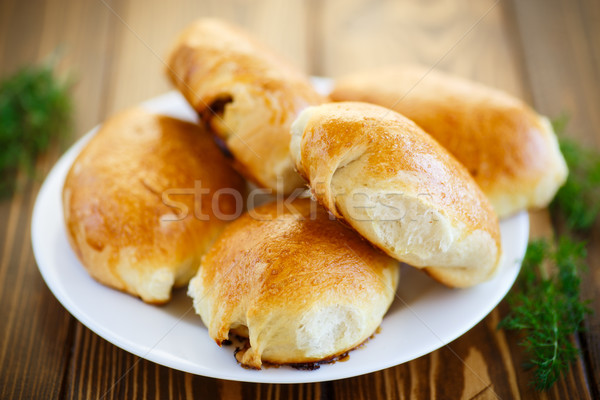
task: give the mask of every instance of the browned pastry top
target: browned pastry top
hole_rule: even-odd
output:
[[[360,344],[374,332],[394,297],[398,276],[398,263],[373,247],[353,231],[332,218],[324,209],[308,198],[290,202],[289,208],[273,203],[262,206],[236,220],[225,229],[203,261],[197,276],[190,284],[190,294],[194,297],[196,309],[209,329],[210,336],[219,343],[228,338],[230,330],[249,337],[251,346],[242,356],[242,363],[252,367],[260,367],[263,360],[278,363],[298,363],[319,361],[344,352]]]
[[[221,195],[213,205],[211,197],[219,189],[232,188],[243,194],[245,182],[228,164],[208,133],[196,125],[164,116],[152,115],[136,108],[122,113],[106,121],[76,159],[66,178],[63,193],[65,219],[71,243],[82,262],[95,278],[108,285],[139,295],[147,301],[162,302],[169,298],[155,298],[149,293],[142,292],[140,279],[159,279],[152,274],[165,268],[175,275],[161,277],[174,280],[176,285],[184,285],[196,269],[200,257],[227,222],[215,215],[215,211],[226,216],[235,215],[238,199],[230,195]],[[202,196],[198,188],[210,191]]]
[[[283,192],[288,193],[304,184],[295,173],[289,159],[289,128],[298,113],[307,106],[321,103],[325,100],[315,90],[305,76],[260,43],[239,29],[222,21],[213,19],[202,19],[193,24],[182,33],[174,45],[168,60],[167,72],[171,80],[214,133],[222,138],[235,158],[238,170],[260,186],[278,189],[277,185],[283,183]]]

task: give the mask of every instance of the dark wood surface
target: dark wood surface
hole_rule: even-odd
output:
[[[600,3],[596,0],[473,0],[393,1],[339,0],[322,1],[230,0],[169,2],[142,0],[111,1],[85,0],[44,1],[1,0],[0,5],[0,76],[4,77],[23,65],[41,60],[59,47],[63,50],[62,71],[71,71],[75,75],[76,132],[79,136],[116,111],[168,90],[161,59],[175,34],[194,18],[210,15],[225,18],[245,27],[308,73],[334,76],[360,68],[402,61],[416,61],[441,68],[501,88],[528,101],[541,112],[552,117],[565,112],[572,116],[568,132],[590,146],[600,146]],[[496,330],[497,321],[507,312],[504,302],[466,335],[439,350],[403,365],[351,379],[304,385],[278,385],[239,383],[191,375],[142,360],[101,339],[68,314],[45,285],[34,261],[30,241],[31,210],[43,178],[61,154],[56,147],[38,161],[40,179],[31,179],[19,173],[20,190],[0,203],[0,398],[92,398],[115,399],[130,398],[317,399],[526,398],[600,398],[600,286],[600,257],[599,228],[591,236],[589,256],[590,272],[584,289],[597,313],[586,320],[587,331],[576,338],[584,355],[548,393],[537,393],[527,384],[532,376],[521,367],[526,358],[518,345],[519,335]],[[553,234],[546,211],[532,213],[532,236]]]

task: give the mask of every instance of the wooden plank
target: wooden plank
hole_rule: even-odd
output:
[[[7,38],[9,34],[10,30],[10,18],[14,15],[15,9],[16,0],[7,0],[0,2],[0,38]],[[4,39],[0,39],[0,55],[4,55],[4,49],[8,44],[8,40]],[[0,76],[4,76],[9,71],[4,71],[2,65],[0,65]]]
[[[21,174],[19,181],[23,183],[20,188],[11,198],[3,199],[0,204],[0,219],[2,223],[0,238],[2,252],[0,256],[0,319],[3,325],[0,336],[0,398],[19,398],[37,396],[44,398],[56,397],[59,393],[68,352],[69,316],[51,295],[40,277],[31,253],[29,229],[31,210],[40,183],[27,181],[25,174]],[[43,34],[42,24],[45,8],[43,2],[19,2],[9,1],[2,4],[2,19],[1,53],[0,76],[8,76],[25,63],[40,59],[39,36]],[[51,162],[42,162],[39,167],[48,168]]]
[[[66,366],[70,339],[70,317],[50,293],[37,270],[30,246],[30,234],[31,210],[39,185],[31,182],[12,198],[11,212],[18,212],[15,222],[8,226],[7,238],[13,238],[11,245],[7,244],[3,250],[3,278],[0,293],[0,319],[4,322],[0,341],[0,398],[13,398],[30,397],[34,394],[43,398],[52,398],[58,395],[61,387],[62,375]],[[48,168],[49,163],[39,166]],[[21,204],[16,210],[14,204]],[[4,214],[5,220],[10,216]]]
[[[48,290],[36,266],[31,249],[30,228],[32,207],[41,183],[41,179],[29,180],[26,174],[20,173],[20,178],[23,184],[12,197],[0,202],[0,220],[8,222],[2,225],[0,268],[0,319],[4,322],[0,341],[0,398],[58,398],[62,390],[64,373],[67,367],[72,340],[74,321]],[[92,67],[85,62],[92,63],[103,56],[83,58],[81,47],[100,44],[105,33],[99,15],[83,11],[79,6],[80,2],[64,3],[33,1],[23,2],[10,1],[2,3],[0,47],[3,61],[0,65],[2,77],[27,64],[43,60],[62,42],[72,45],[71,51],[81,55],[81,59],[65,57],[62,64],[67,69],[75,63],[87,70]],[[92,78],[74,90],[75,102],[79,107],[79,116],[87,117],[91,115],[101,87]],[[48,154],[39,160],[38,171],[44,177],[59,156],[59,149],[55,146]],[[86,42],[78,41],[79,25],[87,22],[96,29],[99,36]],[[82,117],[75,119],[78,128],[84,125]]]
[[[259,399],[263,400],[312,399],[327,399],[331,398],[327,394],[327,390],[322,389],[327,387],[329,383],[297,384],[262,384],[238,383],[223,381],[219,381],[220,386],[227,387],[239,387],[239,391],[235,392],[235,396],[231,397],[227,392],[220,392],[221,396],[220,398],[224,400],[233,399]]]
[[[515,21],[515,30],[522,38],[525,69],[531,85],[534,106],[546,115],[557,116],[564,112],[571,117],[567,134],[586,144],[600,149],[600,53],[600,3],[593,0],[585,0],[575,1],[559,0],[543,1],[539,0],[526,2],[512,1],[512,11]],[[600,290],[600,227],[598,223],[589,237],[588,256],[589,271],[582,283],[582,293],[584,298],[591,299],[591,308],[597,311],[585,320],[585,332],[580,335],[587,368],[587,376],[594,399],[600,397],[600,307],[600,298],[597,294]]]
[[[142,398],[178,399],[197,398],[218,398],[217,380],[188,374],[158,365],[135,356],[118,348],[94,334],[78,323],[75,338],[75,346],[68,374],[69,389],[66,394],[67,399],[120,399],[129,398],[133,399]]]
[[[52,34],[44,34],[40,39],[41,54],[49,54],[57,50],[60,56],[59,74],[66,76],[73,81],[72,93],[74,101],[74,134],[77,138],[82,135],[103,119],[103,99],[106,93],[104,78],[112,59],[112,32],[114,28],[115,22],[104,8],[100,7],[98,2],[89,2],[52,0],[45,15],[44,24],[45,29]]]
[[[170,2],[155,1],[131,0],[125,4],[119,3],[119,11],[111,17],[119,22],[115,30],[119,39],[114,50],[115,61],[110,78],[107,113],[111,114],[117,111],[137,104],[142,101],[170,90],[171,87],[164,74],[166,55],[178,33],[190,23],[200,17],[218,17],[239,25],[301,68],[307,67],[307,40],[306,27],[303,23],[306,17],[305,2],[296,0],[284,3],[276,0],[268,0],[257,2],[248,2],[243,0],[198,2],[194,1],[181,1],[176,8]]]
[[[600,14],[600,8],[597,2],[583,0],[574,2],[565,0],[511,2],[517,31],[522,41],[522,49],[527,77],[530,82],[534,106],[541,112],[552,117],[558,116],[565,112],[570,116],[569,133],[585,143],[592,145],[600,145],[600,135],[597,130],[600,125],[600,115],[597,111],[600,104],[600,93],[597,88],[600,81],[600,70],[599,66],[600,52],[599,40],[600,28],[597,22]]]
[[[358,70],[389,64],[406,63],[420,63],[426,66],[434,66],[494,86],[501,87],[512,94],[523,97],[522,79],[510,40],[510,33],[505,29],[501,4],[497,1],[441,0],[425,2],[395,2],[385,1],[374,3],[360,0],[350,1],[332,1],[320,3],[322,24],[317,31],[316,51],[321,57],[318,68],[318,73],[330,76],[336,76]]]
[[[21,2],[10,0],[2,4],[3,10],[10,14],[1,16],[3,24],[2,29],[3,36],[0,39],[4,43],[0,47],[3,50],[2,55],[2,63],[0,63],[0,76],[5,76],[15,71],[25,63],[30,62],[39,58],[38,52],[39,48],[38,42],[42,32],[42,24],[45,8],[44,2],[40,0]]]

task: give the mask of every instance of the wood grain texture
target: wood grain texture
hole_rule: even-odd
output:
[[[66,381],[65,398],[70,399],[136,399],[140,398],[175,399],[198,398],[217,398],[219,390],[217,381],[213,379],[192,375],[157,365],[121,350],[92,333],[86,328],[78,323],[75,336],[75,345]]]
[[[30,236],[31,210],[41,183],[39,179],[30,179],[22,172],[17,178],[19,190],[9,199],[3,200],[0,206],[0,243],[0,319],[3,325],[0,334],[0,398],[19,398],[24,397],[55,398],[59,396],[72,342],[72,329],[74,321],[50,293],[37,270],[31,249]],[[25,64],[43,59],[51,52],[41,39],[45,35],[55,34],[59,28],[55,23],[48,25],[44,23],[49,4],[39,1],[21,2],[9,1],[2,3],[2,36],[0,74],[5,76]],[[59,153],[56,147],[38,161],[38,170],[43,177],[58,158]]]
[[[242,27],[299,67],[305,69],[307,64],[306,21],[307,10],[303,1],[296,0],[283,3],[276,0],[253,2],[239,0],[198,2],[186,1],[177,6],[169,2],[137,0],[130,0],[126,2],[99,2],[100,6],[110,11],[112,20],[116,21],[115,34],[114,60],[109,74],[105,83],[110,83],[107,98],[108,104],[107,113],[110,114],[172,89],[164,73],[166,67],[165,58],[178,33],[194,20],[203,17],[215,17],[224,18]]]
[[[342,74],[383,65],[407,62],[431,66],[498,87],[518,96],[523,96],[522,77],[518,68],[518,61],[513,56],[513,44],[505,25],[502,2],[495,0],[474,1],[466,0],[443,0],[423,2],[401,2],[385,1],[369,2],[360,0],[346,1],[319,2],[322,24],[319,30],[317,52],[321,57],[318,73],[330,76],[338,76]]]
[[[55,398],[59,393],[63,375],[66,368],[71,340],[72,320],[48,290],[37,270],[30,247],[30,233],[31,211],[36,194],[39,189],[39,183],[29,182],[12,200],[2,254],[0,269],[0,318],[3,324],[0,340],[0,398],[19,398],[27,393],[36,393],[44,398]],[[42,170],[47,169],[51,163],[38,164]],[[46,368],[38,368],[41,364]]]
[[[416,61],[499,87],[530,102],[543,113],[552,116],[566,110],[572,117],[571,132],[590,145],[600,144],[600,23],[600,3],[593,0],[532,0],[527,2],[483,0],[441,0],[405,2],[354,0],[305,1],[183,0],[176,2],[129,0],[63,0],[31,1],[3,0],[0,5],[0,77],[25,64],[43,59],[61,44],[65,48],[60,70],[75,72],[76,134],[80,135],[112,113],[169,89],[160,62],[177,31],[199,16],[217,16],[241,25],[309,73],[334,76],[360,68],[404,61]],[[44,285],[31,253],[29,228],[33,203],[41,182],[20,174],[21,189],[10,198],[0,201],[0,297],[0,398],[115,398],[328,399],[409,399],[454,398],[472,399],[599,398],[600,323],[597,314],[587,320],[588,332],[580,338],[586,354],[550,392],[539,394],[528,385],[532,375],[521,367],[526,359],[519,344],[519,333],[495,330],[498,320],[508,311],[505,302],[468,333],[439,350],[408,363],[371,374],[333,382],[297,385],[250,384],[205,378],[166,368],[132,355],[108,343],[69,316]],[[600,230],[595,229],[590,252],[591,279],[586,282],[587,297],[594,297],[600,287]],[[546,211],[532,214],[532,235],[549,235],[553,231]],[[59,150],[55,148],[38,162],[44,175],[58,158]],[[593,307],[600,311],[600,300],[594,299]]]

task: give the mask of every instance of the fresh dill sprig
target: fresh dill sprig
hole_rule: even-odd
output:
[[[587,301],[581,301],[580,273],[585,270],[586,243],[572,239],[579,233],[585,233],[593,226],[600,212],[600,153],[584,148],[573,140],[566,138],[564,134],[568,118],[564,115],[551,122],[559,138],[560,149],[569,169],[569,175],[565,184],[558,192],[550,208],[553,217],[565,222],[563,233],[558,241],[538,240],[529,243],[515,290],[508,298],[510,313],[499,323],[498,328],[522,331],[524,337],[520,344],[524,346],[531,358],[526,366],[534,369],[534,380],[532,384],[539,390],[549,389],[579,356],[579,350],[572,340],[572,335],[581,330],[584,317],[591,312]]]
[[[497,326],[508,330],[518,330],[523,332],[524,338],[520,343],[531,357],[527,367],[534,368],[534,385],[539,391],[550,388],[578,357],[579,353],[570,336],[581,329],[583,318],[592,311],[587,307],[587,302],[580,301],[580,272],[585,269],[585,261],[586,252],[584,243],[573,241],[566,236],[561,238],[555,246],[545,240],[532,241],[529,245],[522,266],[517,285],[519,290],[507,298],[512,311]]]
[[[569,229],[578,232],[585,232],[591,228],[600,213],[600,154],[592,149],[584,148],[574,141],[565,137],[564,132],[568,119],[565,115],[552,121],[555,131],[559,137],[560,148],[569,168],[569,175],[565,184],[561,187],[551,205],[552,213],[562,216]]]
[[[70,131],[71,124],[72,104],[69,94],[70,82],[58,79],[54,74],[53,62],[47,62],[39,65],[24,67],[11,76],[0,82],[0,198],[10,194],[14,189],[16,174],[19,168],[24,168],[31,177],[35,169],[35,161],[40,154],[47,149],[54,138],[64,138]]]

